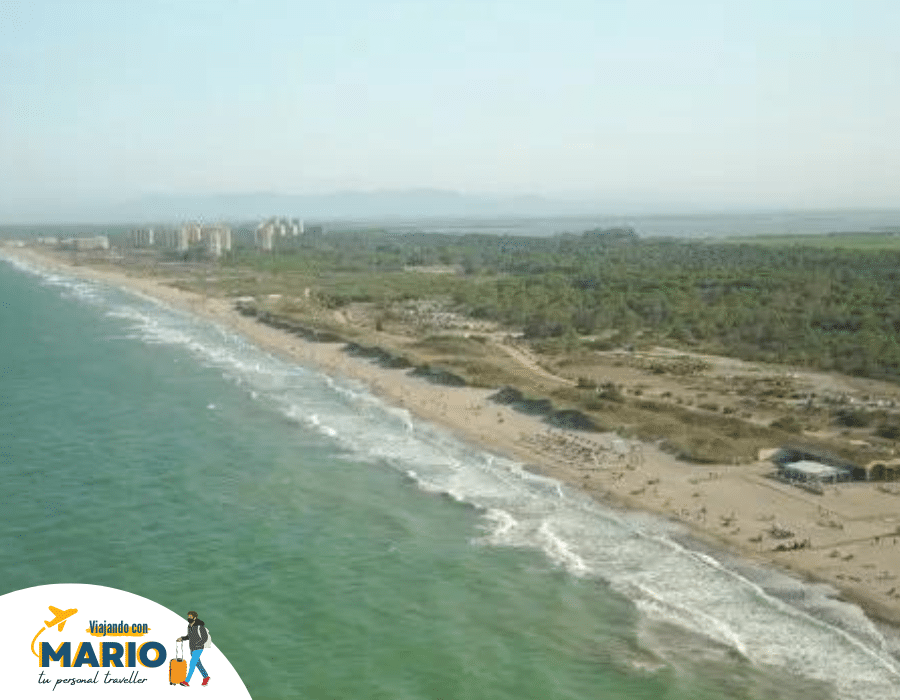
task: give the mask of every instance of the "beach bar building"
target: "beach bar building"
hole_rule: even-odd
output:
[[[783,447],[771,458],[777,469],[777,476],[786,481],[816,484],[821,483],[836,483],[866,478],[864,469],[835,455],[822,451],[814,449],[790,447]]]
[[[779,476],[789,481],[832,483],[851,480],[851,471],[809,460],[800,460],[783,465],[779,470]]]

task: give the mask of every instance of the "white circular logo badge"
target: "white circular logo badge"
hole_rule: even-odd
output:
[[[118,589],[86,584],[53,584],[24,589],[0,596],[0,617],[3,621],[3,633],[0,637],[0,663],[5,696],[20,698],[117,697],[161,697],[162,693],[182,691],[185,682],[190,688],[204,686],[204,698],[250,699],[250,695],[237,673],[214,643],[215,620],[201,620],[189,625],[183,614],[177,614],[150,600]]]

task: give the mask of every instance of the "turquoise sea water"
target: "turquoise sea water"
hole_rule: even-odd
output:
[[[0,258],[0,476],[3,488],[0,540],[0,594],[43,583],[74,582],[114,586],[152,599],[179,613],[196,608],[255,698],[318,698],[408,700],[653,698],[690,699],[900,698],[900,668],[895,637],[871,624],[856,608],[829,599],[828,591],[689,546],[671,526],[651,518],[615,512],[509,462],[474,448],[381,402],[355,383],[284,362],[222,328],[116,289],[38,270]]]

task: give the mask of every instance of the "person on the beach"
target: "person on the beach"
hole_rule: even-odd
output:
[[[195,667],[199,670],[203,677],[202,685],[206,686],[210,679],[203,665],[200,661],[200,656],[208,639],[209,634],[205,627],[205,623],[198,619],[198,614],[194,611],[189,611],[187,617],[189,624],[187,630],[187,635],[177,638],[176,641],[181,641],[188,640],[191,653],[191,659],[186,679],[179,684],[187,687],[194,671]]]

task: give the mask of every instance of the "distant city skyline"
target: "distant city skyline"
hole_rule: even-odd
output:
[[[443,2],[336,0],[332,2],[165,0],[121,3],[108,0],[0,0],[0,222],[112,220],[143,202],[265,193],[289,198],[351,192],[393,193],[425,189],[505,201],[529,195],[607,213],[767,209],[900,208],[900,48],[900,4],[888,0],[760,2],[637,0],[633,2],[494,0]]]

